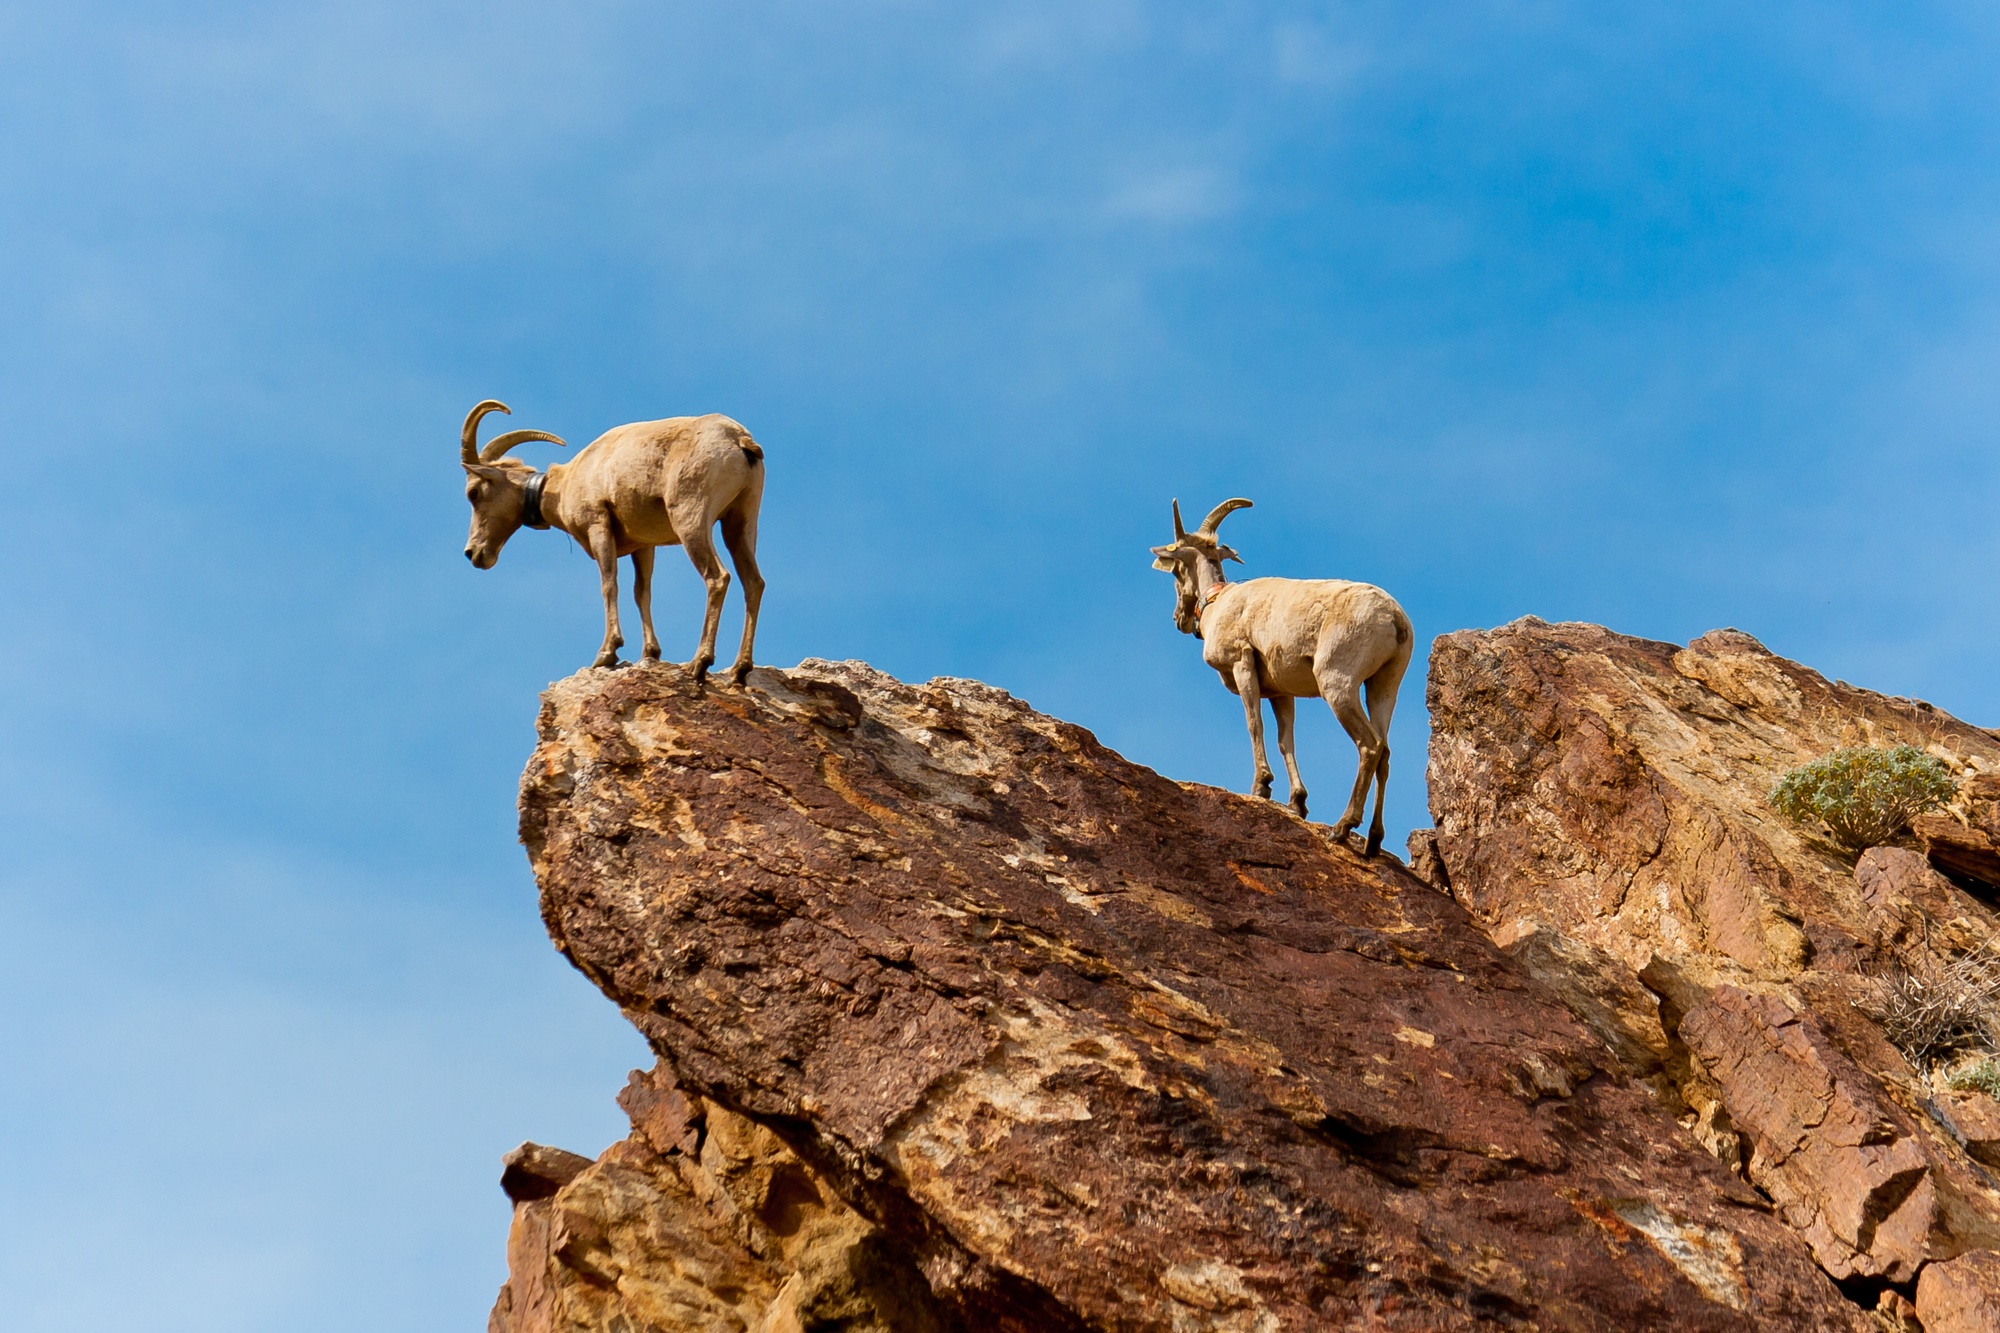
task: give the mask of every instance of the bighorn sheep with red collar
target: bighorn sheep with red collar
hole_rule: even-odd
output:
[[[1413,627],[1403,609],[1379,587],[1341,580],[1299,580],[1267,577],[1228,583],[1222,561],[1241,558],[1216,538],[1220,522],[1233,511],[1252,504],[1238,497],[1216,506],[1195,532],[1185,532],[1176,500],[1173,506],[1175,541],[1152,550],[1155,568],[1174,573],[1177,591],[1175,625],[1203,641],[1203,658],[1242,699],[1253,745],[1256,796],[1269,798],[1274,777],[1265,750],[1260,699],[1269,699],[1290,784],[1290,804],[1299,816],[1306,816],[1306,796],[1294,753],[1294,698],[1323,696],[1358,748],[1359,768],[1351,798],[1333,832],[1341,839],[1361,823],[1371,776],[1376,784],[1376,803],[1365,851],[1371,858],[1380,848],[1384,832],[1383,802],[1389,770],[1389,732],[1398,690],[1413,651]]]
[[[478,448],[477,427],[487,412],[510,413],[506,405],[487,399],[473,408],[462,427],[462,458],[473,515],[465,556],[480,570],[493,567],[505,542],[521,527],[555,528],[569,535],[598,562],[607,629],[593,666],[615,666],[622,640],[618,613],[617,560],[629,554],[633,569],[633,592],[644,631],[643,657],[651,662],[661,657],[649,603],[656,546],[682,544],[707,587],[707,606],[699,648],[690,665],[700,680],[711,664],[728,578],[711,535],[718,521],[744,590],[744,637],[730,675],[740,684],[750,668],[763,582],[755,557],[758,517],[764,482],[763,450],[740,424],[722,415],[683,417],[619,426],[595,439],[570,462],[538,472],[506,452],[530,439],[566,445],[558,436],[532,430],[509,431]]]

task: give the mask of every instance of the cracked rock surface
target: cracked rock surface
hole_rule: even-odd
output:
[[[1831,682],[1735,631],[1715,631],[1683,647],[1529,618],[1493,631],[1460,631],[1435,641],[1428,697],[1434,723],[1429,770],[1434,828],[1412,837],[1426,877],[1450,890],[1500,945],[1548,957],[1587,954],[1594,968],[1544,966],[1536,973],[1645,1074],[1692,1132],[1775,1203],[1828,1273],[1903,1308],[1931,1266],[2000,1248],[1999,1108],[1981,1094],[1947,1095],[1928,1071],[1911,1068],[1868,1015],[1885,974],[1942,963],[1991,941],[1997,923],[1983,847],[2000,829],[2000,738],[1924,704]],[[1961,783],[1953,807],[1921,818],[1905,845],[1869,849],[1857,859],[1805,835],[1770,808],[1767,794],[1784,772],[1840,746],[1909,744],[1941,758]],[[1607,991],[1637,981],[1659,998],[1658,1029],[1605,1017]],[[1939,1276],[1935,1292],[1973,1288]],[[1986,1272],[1983,1258],[1950,1271]]]
[[[552,939],[646,1036],[660,1060],[622,1098],[635,1132],[551,1192],[520,1201],[495,1333],[553,1330],[1060,1330],[1847,1329],[1872,1328],[1768,1202],[1696,1143],[1655,1095],[1670,1055],[1625,954],[1593,943],[1596,1010],[1630,1026],[1610,1048],[1537,977],[1582,955],[1559,939],[1510,958],[1458,904],[1387,857],[1368,862],[1276,804],[1164,779],[996,689],[957,679],[908,686],[859,664],[815,662],[704,690],[673,665],[585,671],[549,689],[522,789],[522,826]]]

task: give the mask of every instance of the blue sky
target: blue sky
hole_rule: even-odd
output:
[[[551,534],[523,534],[488,574],[467,568],[456,423],[483,396],[577,442],[633,418],[727,411],[767,446],[762,661],[859,656],[901,676],[970,675],[1004,686],[1172,776],[1247,786],[1240,710],[1170,624],[1170,581],[1148,567],[1173,495],[1198,512],[1233,493],[1258,501],[1227,529],[1254,574],[1359,577],[1390,589],[1429,637],[1531,613],[1675,640],[1732,624],[1832,675],[2000,721],[1992,654],[2000,323],[2000,18],[1975,4],[1683,6],[1658,14],[1567,4],[473,5],[0,5],[0,405],[10,441],[0,587],[0,1120],[9,1127],[0,1259],[12,1326],[42,1331],[478,1328],[504,1268],[497,1155],[524,1136],[595,1152],[620,1129],[611,1097],[642,1047],[542,937],[512,815],[539,688],[588,661],[601,624],[590,564]],[[1397,717],[1392,837],[1424,822],[1421,659]],[[1354,758],[1323,709],[1301,708],[1301,763],[1327,814]],[[692,650],[699,584],[669,550],[655,601],[669,654]]]

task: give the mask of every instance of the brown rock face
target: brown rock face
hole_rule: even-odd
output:
[[[662,1062],[624,1095],[635,1133],[548,1196],[520,1203],[495,1333],[627,1329],[1277,1330],[1485,1328],[1861,1329],[1870,1326],[1760,1197],[1689,1140],[1638,1076],[1664,1066],[1667,1038],[1602,948],[1597,1004],[1586,1027],[1531,975],[1566,946],[1511,960],[1446,896],[1384,857],[1368,863],[1276,804],[1164,780],[989,686],[949,679],[908,687],[858,664],[812,663],[706,691],[670,665],[583,672],[549,690],[522,793],[522,825],[553,939],[647,1036]]]
[[[1975,1091],[1947,1090],[1935,1099],[1933,1106],[1938,1119],[1959,1140],[1974,1159],[1990,1167],[2000,1167],[2000,1102],[1983,1093]]]
[[[2000,1245],[2000,1188],[1950,1120],[1926,1071],[1911,1069],[1867,1015],[1887,970],[1948,959],[1993,938],[1994,912],[1939,871],[1965,872],[1941,847],[1971,847],[1994,817],[2000,741],[1929,706],[1832,683],[1732,630],[1711,633],[1684,648],[1623,637],[1600,628],[1525,620],[1496,631],[1447,634],[1434,645],[1428,697],[1434,725],[1429,775],[1435,828],[1422,835],[1452,893],[1500,943],[1556,935],[1617,960],[1660,998],[1666,1097],[1697,1137],[1767,1194],[1834,1277],[1908,1287],[1928,1263]],[[1903,743],[1929,749],[1962,776],[1961,800],[1919,828],[1931,857],[1900,847],[1871,848],[1855,864],[1797,831],[1770,808],[1766,794],[1785,771],[1842,745]],[[1607,987],[1601,970],[1537,973],[1585,1014]]]
[[[1989,1333],[2000,1328],[2000,1253],[1981,1251],[1928,1267],[1918,1285],[1915,1309],[1925,1333]]]

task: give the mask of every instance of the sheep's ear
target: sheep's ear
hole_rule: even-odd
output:
[[[1233,548],[1226,546],[1218,546],[1217,550],[1219,559],[1234,561],[1238,563],[1244,563],[1241,557]]]
[[[1175,572],[1177,568],[1176,563],[1163,557],[1156,556],[1153,562],[1153,568],[1167,572]]]
[[[508,474],[507,470],[484,464],[463,463],[462,466],[468,475],[477,476],[489,481],[500,481],[506,479]]]

